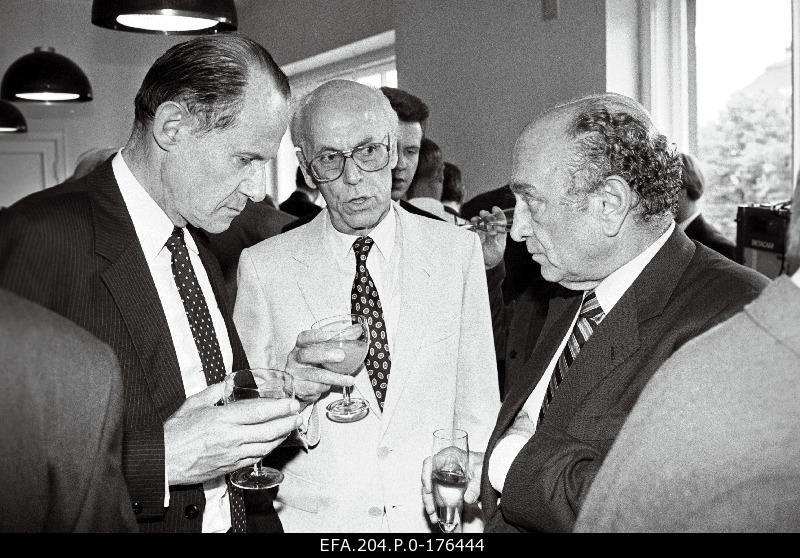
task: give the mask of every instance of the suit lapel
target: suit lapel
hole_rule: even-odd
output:
[[[392,368],[382,418],[380,438],[384,436],[396,411],[398,404],[411,376],[419,369],[411,364],[416,361],[420,346],[426,338],[425,333],[431,329],[431,325],[427,320],[429,314],[428,310],[435,305],[435,289],[431,289],[430,281],[432,266],[427,258],[424,246],[425,235],[407,215],[403,210],[397,210],[396,246],[401,249],[400,259],[400,308],[397,329],[391,354]]]
[[[165,316],[146,261],[108,160],[92,178],[90,186],[95,234],[95,252],[111,262],[101,274],[102,280],[108,289],[128,330],[141,366],[140,372],[144,374],[150,393],[162,420],[166,420],[185,400],[185,396],[177,358]]]
[[[302,271],[297,274],[297,283],[300,292],[306,302],[315,322],[333,315],[343,313],[342,305],[336,303],[344,300],[349,301],[349,286],[346,293],[339,292],[337,286],[339,282],[336,270],[338,265],[333,255],[329,252],[324,230],[327,211],[322,211],[311,222],[306,225],[309,229],[305,245],[299,246],[294,258],[302,266]],[[344,313],[350,313],[348,308]]]

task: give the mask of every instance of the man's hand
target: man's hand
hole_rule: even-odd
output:
[[[468,482],[463,501],[467,504],[473,504],[478,501],[480,494],[480,486],[484,455],[482,452],[469,452],[469,459]],[[432,492],[432,459],[429,457],[424,460],[423,464],[421,477],[422,491],[422,497],[425,509],[432,523],[438,523],[439,519],[436,513],[434,500]]]
[[[506,246],[506,239],[507,235],[506,226],[507,221],[504,213],[499,207],[494,206],[491,213],[484,210],[480,211],[479,216],[474,217],[470,220],[473,225],[477,225],[482,220],[487,222],[487,227],[488,231],[476,228],[474,229],[480,239],[482,246],[485,268],[490,269],[495,267],[502,261]]]
[[[330,342],[331,332],[324,330],[305,330],[298,335],[296,345],[287,358],[286,369],[294,378],[295,394],[304,407],[316,401],[328,392],[334,386],[352,386],[355,380],[352,376],[330,371],[318,366],[327,363],[337,363],[344,360],[345,355],[343,350],[337,347],[336,343]],[[356,338],[360,333],[360,325],[356,332]]]
[[[200,483],[252,464],[269,453],[295,429],[300,426],[302,419],[297,415],[300,407],[298,402],[292,399],[269,399],[263,398],[244,400],[222,406],[214,406],[223,396],[224,386],[223,382],[213,385],[186,400],[183,404],[164,424],[164,437],[166,473],[170,485],[179,485]]]

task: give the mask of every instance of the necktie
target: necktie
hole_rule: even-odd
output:
[[[366,316],[369,324],[370,334],[369,352],[365,360],[365,365],[381,411],[383,410],[391,365],[390,355],[381,303],[377,290],[367,268],[367,261],[368,255],[374,243],[373,239],[367,236],[358,238],[353,244],[353,248],[356,258],[356,272],[351,291],[351,313]]]
[[[593,290],[585,295],[578,318],[572,331],[571,335],[560,356],[549,382],[543,402],[538,416],[537,429],[544,417],[546,410],[551,402],[556,390],[562,381],[567,371],[576,358],[582,347],[593,333],[593,329],[601,322],[605,315]]]
[[[224,362],[216,333],[206,301],[195,274],[183,236],[183,229],[175,227],[166,244],[171,253],[171,265],[174,279],[183,303],[184,309],[189,322],[193,338],[200,357],[207,386],[224,380],[225,374]],[[243,494],[228,482],[228,492],[230,500],[232,532],[246,532],[246,521]]]

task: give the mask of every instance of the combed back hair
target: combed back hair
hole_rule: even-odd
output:
[[[699,163],[693,156],[682,152],[680,155],[682,166],[682,187],[686,190],[687,196],[691,201],[697,201],[703,194],[705,181],[704,176],[700,168]]]
[[[448,201],[452,202],[461,203],[464,197],[464,191],[462,185],[461,171],[456,165],[449,162],[444,162],[444,175],[442,195],[441,201],[444,202]]]
[[[242,35],[220,34],[202,36],[173,46],[157,59],[147,73],[135,98],[135,125],[143,129],[151,124],[159,105],[171,101],[183,104],[198,121],[198,132],[204,133],[216,129],[226,129],[235,125],[243,103],[245,89],[252,72],[263,69],[269,74],[279,92],[288,99],[291,93],[287,77],[262,45]]]
[[[406,193],[406,198],[411,199],[418,196],[417,190],[422,182],[435,179],[442,180],[444,164],[441,149],[434,141],[424,136],[421,141],[418,164],[415,174],[409,187]]]
[[[400,121],[407,122],[424,124],[429,116],[429,108],[420,98],[406,91],[400,89],[384,86],[379,89],[386,96],[390,103],[392,108],[397,114]]]
[[[299,147],[303,150],[304,157],[311,157],[311,153],[306,150],[310,132],[307,126],[307,120],[309,109],[314,108],[319,100],[329,94],[327,90],[348,87],[354,87],[374,93],[374,98],[379,107],[386,124],[391,143],[395,141],[397,135],[398,121],[397,115],[386,98],[376,89],[350,80],[331,80],[323,84],[294,102],[289,128],[292,141],[294,146]],[[395,149],[391,144],[389,149]]]
[[[644,109],[634,101],[620,95],[609,94],[590,97],[573,102],[573,117],[568,120],[566,135],[575,140],[575,156],[568,166],[573,180],[572,194],[586,195],[600,188],[606,178],[615,175],[625,179],[636,195],[637,215],[642,222],[657,221],[672,215],[677,207],[678,194],[681,188],[681,160],[675,149],[662,134],[658,133]]]

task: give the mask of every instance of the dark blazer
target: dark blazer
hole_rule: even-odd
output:
[[[177,358],[166,319],[143,253],[108,160],[84,178],[30,195],[5,211],[0,222],[0,286],[38,303],[70,319],[110,345],[117,354],[123,377],[125,406],[125,427],[123,443],[123,468],[134,511],[142,531],[192,532],[201,530],[205,502],[202,484],[170,487],[170,506],[164,509],[165,466],[163,424],[186,400]],[[232,321],[232,313],[219,267],[201,235],[190,228],[227,327],[232,347],[234,369],[247,367],[247,360]],[[274,517],[271,505],[265,512]]]
[[[137,530],[121,468],[122,421],[123,417],[122,383],[116,357],[109,347],[65,318],[7,291],[0,289],[0,439],[0,532],[116,532]]]
[[[543,327],[540,307],[528,312],[529,319],[512,322],[507,345],[507,393],[485,455],[481,496],[487,531],[571,531],[585,494],[619,430],[646,382],[663,362],[684,343],[737,312],[764,288],[769,281],[763,276],[691,241],[678,228],[596,329],[582,349],[557,390],[541,425],[513,462],[506,478],[501,504],[487,477],[488,463],[495,446],[511,424],[543,374],[579,308],[582,293],[557,289],[549,300]]]
[[[684,229],[686,234],[690,239],[695,240],[730,259],[736,261],[736,245],[720,233],[718,229],[704,219],[701,213]]]
[[[284,202],[279,205],[279,210],[297,217],[316,216],[322,208],[311,202],[306,194],[296,189]]]

